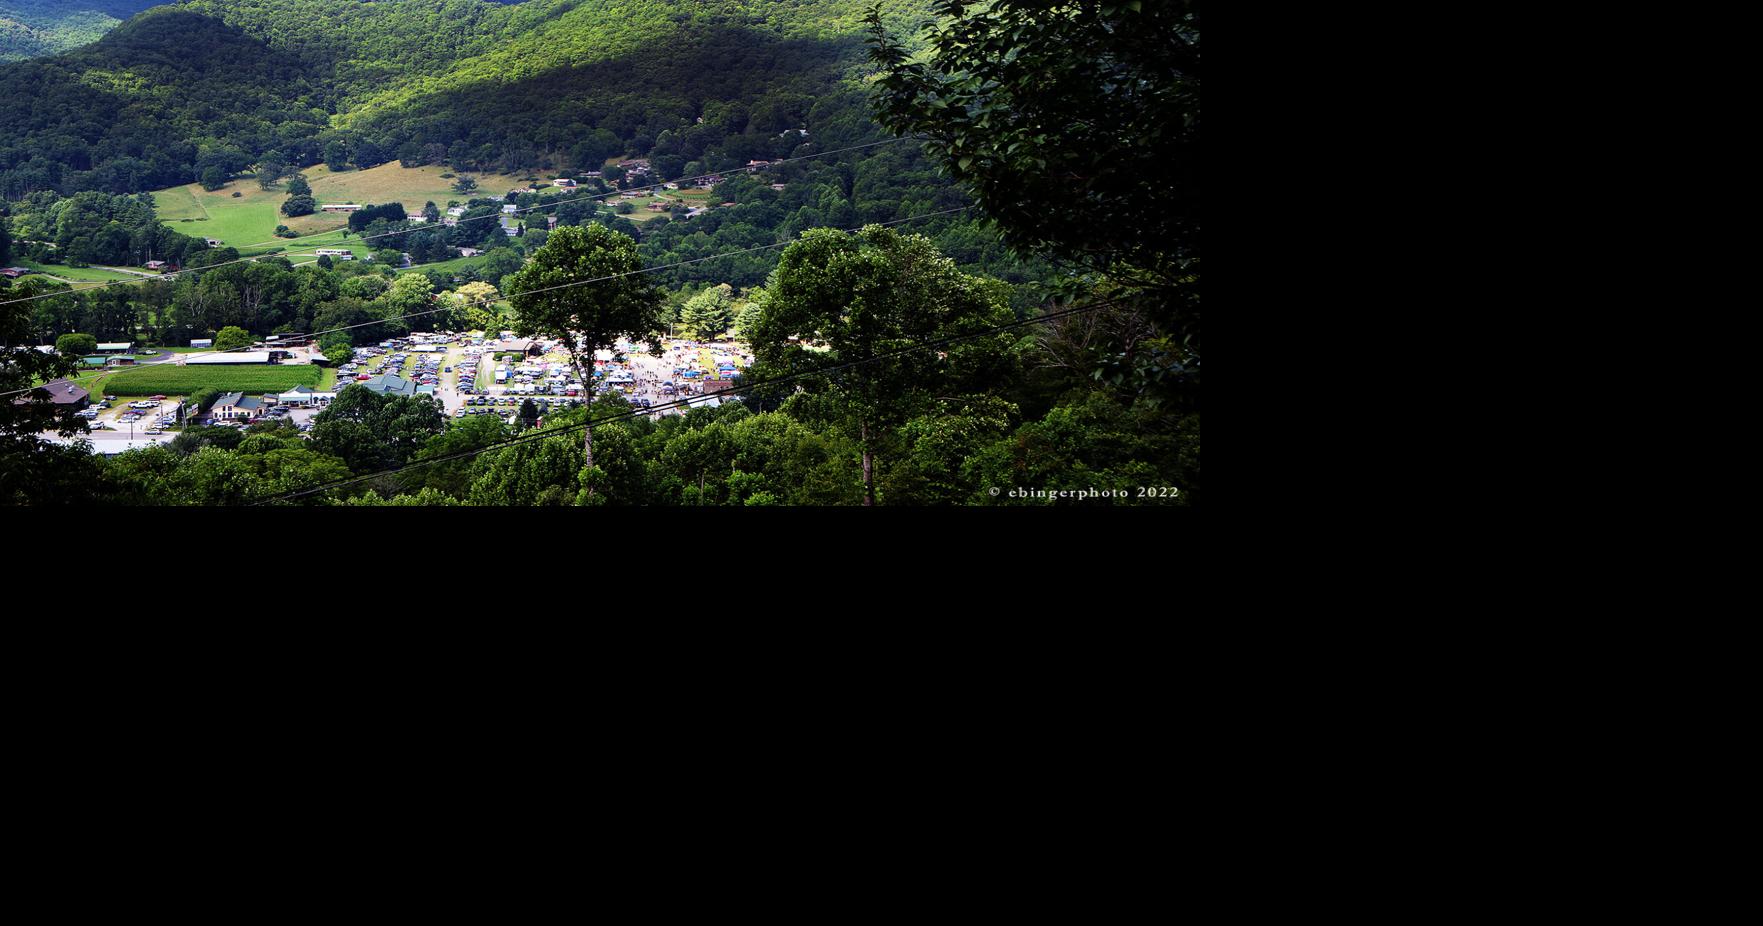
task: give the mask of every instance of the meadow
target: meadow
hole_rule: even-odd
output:
[[[137,280],[143,278],[135,275],[115,272],[92,267],[79,268],[62,265],[47,265],[17,258],[13,264],[45,275],[78,282],[109,282],[117,280]]]
[[[213,238],[249,257],[283,247],[296,263],[311,259],[310,251],[319,247],[348,247],[360,258],[372,249],[342,235],[347,225],[347,215],[322,213],[291,218],[280,215],[280,205],[286,200],[285,181],[269,191],[262,190],[254,178],[248,176],[233,180],[219,190],[209,192],[196,183],[153,192],[159,217],[174,229],[188,235]],[[369,169],[334,172],[322,165],[303,170],[318,203],[384,204],[397,201],[411,213],[417,213],[431,200],[444,209],[449,201],[469,198],[452,191],[453,178],[443,178],[444,166],[405,168],[394,162]],[[470,174],[479,184],[479,195],[496,195],[520,185],[524,179],[500,174]],[[275,228],[282,224],[303,237],[296,240],[275,238]]]

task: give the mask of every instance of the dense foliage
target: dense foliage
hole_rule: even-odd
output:
[[[95,41],[122,20],[154,4],[156,0],[0,0],[0,62],[51,54]]]

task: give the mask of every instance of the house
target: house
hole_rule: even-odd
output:
[[[701,394],[708,395],[733,389],[734,385],[733,380],[718,379],[707,379],[702,383]]]
[[[315,251],[317,257],[329,257],[335,260],[353,261],[356,257],[351,250],[345,249],[328,249],[322,248]]]
[[[449,216],[456,218],[463,216],[466,212],[467,208],[463,206],[456,206],[448,209],[446,213]]]
[[[146,269],[154,271],[162,271],[167,268],[168,264],[164,261],[152,260],[154,261],[148,261],[143,265]]]
[[[766,160],[750,160],[747,165],[748,169],[755,169],[767,166],[773,162]]]
[[[412,224],[426,224],[428,220],[425,215],[417,214],[408,214],[406,221]]]
[[[9,279],[16,279],[22,276],[34,272],[26,268],[18,267],[7,267],[0,270],[0,275]]]
[[[214,248],[218,248],[223,246],[221,240],[213,238],[205,238],[204,240],[209,247]]]
[[[773,191],[782,191],[786,189],[786,184],[782,183],[774,183],[769,186]]]
[[[502,213],[510,215],[517,213],[519,210],[518,206],[513,204],[509,204],[502,207]]]
[[[226,394],[216,399],[210,410],[211,416],[216,420],[248,419],[260,416],[263,409],[263,399],[259,396],[246,396],[240,392]]]
[[[364,381],[356,383],[357,387],[363,388],[381,395],[387,395],[397,397],[410,397],[417,394],[416,384],[395,374],[383,374]]]
[[[466,247],[468,248],[459,248],[460,256],[468,258],[478,256],[483,252],[478,249]]]
[[[571,179],[558,179],[553,182],[554,186],[564,189],[574,189],[577,183]]]
[[[37,400],[37,393],[48,392],[47,402],[59,410],[64,408],[73,411],[83,410],[89,403],[89,395],[87,391],[64,379],[59,379],[47,383],[35,390],[14,400],[14,404],[31,404]]]
[[[320,207],[322,211],[329,212],[352,212],[367,208],[363,205],[353,204],[325,204]]]

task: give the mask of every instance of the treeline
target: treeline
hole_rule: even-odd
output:
[[[209,248],[205,240],[181,234],[158,221],[151,195],[116,195],[87,191],[64,197],[50,191],[40,191],[0,211],[0,224],[7,225],[13,252],[31,261],[61,263],[76,267],[94,264],[137,265],[153,260],[182,265],[191,255]]]
[[[362,325],[346,333],[359,345],[405,334],[467,324],[470,318],[450,312],[428,312],[440,295],[483,278],[498,279],[520,268],[520,252],[506,246],[488,255],[476,268],[455,272],[398,272],[375,262],[331,262],[329,258],[297,266],[285,256],[240,261],[232,248],[207,250],[197,256],[197,271],[137,284],[74,287],[36,277],[26,277],[10,288],[0,285],[0,300],[28,299],[28,319],[14,343],[53,344],[62,334],[85,333],[106,341],[124,340],[177,347],[193,339],[211,338],[223,328],[237,327],[256,337],[277,333],[314,332]]]

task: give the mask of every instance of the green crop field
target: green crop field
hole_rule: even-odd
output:
[[[103,385],[109,394],[144,394],[187,395],[199,389],[210,387],[230,392],[235,391],[251,394],[278,392],[298,386],[316,387],[320,383],[322,371],[318,367],[306,364],[219,366],[209,365],[183,366],[164,364],[113,374]]]

